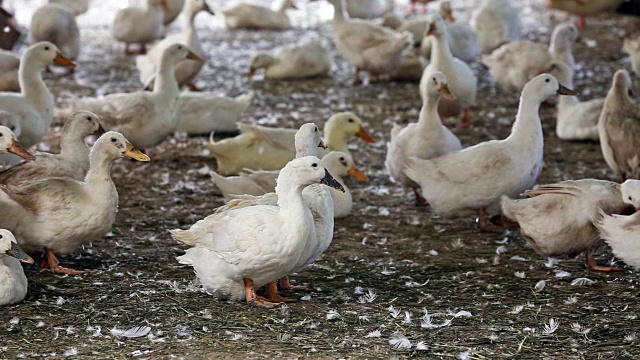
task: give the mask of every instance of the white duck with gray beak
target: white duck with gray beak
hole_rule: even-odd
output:
[[[26,254],[18,245],[14,235],[9,231],[5,229],[0,229],[0,306],[18,303],[24,300],[27,293],[28,283],[21,262],[33,264],[33,259]]]

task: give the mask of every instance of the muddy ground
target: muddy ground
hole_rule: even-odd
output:
[[[168,229],[187,227],[223,203],[221,195],[205,174],[206,168],[215,169],[215,161],[207,155],[204,137],[173,137],[149,152],[153,160],[149,165],[121,160],[112,170],[120,196],[120,209],[111,235],[62,259],[64,266],[88,270],[84,276],[59,276],[28,265],[29,291],[24,303],[0,309],[0,358],[68,357],[77,358],[294,358],[361,359],[418,357],[483,359],[488,358],[637,358],[640,354],[636,325],[640,310],[637,274],[630,269],[621,273],[605,274],[587,271],[582,257],[552,262],[534,253],[516,231],[501,235],[479,233],[473,217],[445,221],[414,205],[412,196],[390,182],[383,165],[389,130],[394,122],[416,121],[421,104],[416,83],[386,83],[352,87],[350,67],[336,54],[332,78],[289,82],[245,81],[249,55],[257,49],[268,49],[309,36],[330,37],[330,27],[325,23],[317,29],[294,29],[283,33],[227,31],[219,27],[204,27],[201,35],[210,58],[198,81],[203,88],[234,96],[254,89],[257,98],[242,121],[292,127],[311,121],[321,125],[335,111],[353,111],[361,116],[378,142],[370,146],[357,141],[353,143],[354,160],[370,177],[369,183],[349,182],[356,204],[351,217],[336,221],[334,242],[322,260],[292,278],[299,283],[310,283],[310,290],[284,293],[302,300],[270,311],[215,299],[196,288],[192,270],[174,260],[185,248],[170,239]],[[82,40],[86,43],[74,78],[47,79],[62,107],[71,95],[90,95],[139,89],[134,59],[122,56],[122,47],[111,40],[107,26],[85,24]],[[630,66],[621,52],[621,38],[637,29],[636,19],[607,16],[594,18],[576,46],[576,57],[580,65],[575,83],[585,98],[605,96],[613,71]],[[609,179],[611,175],[596,143],[559,142],[554,132],[554,108],[546,106],[541,109],[545,138],[545,164],[540,183],[589,177]],[[505,94],[496,88],[482,65],[473,65],[481,83],[476,107],[471,110],[475,127],[455,131],[465,146],[508,135],[517,107],[519,94]],[[530,38],[547,41],[553,20],[536,6],[527,17]],[[110,335],[113,328],[125,330],[137,326],[150,326],[150,333],[143,337],[126,338]],[[45,141],[56,150],[62,118]],[[599,254],[599,262],[607,263],[613,257],[605,247]],[[542,292],[533,289],[541,279],[547,283]],[[407,346],[397,349],[389,342],[394,339]]]

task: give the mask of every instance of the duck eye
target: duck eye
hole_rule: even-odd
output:
[[[50,49],[47,45],[44,49],[47,51],[50,50]]]
[[[117,142],[117,139],[115,138],[111,138],[111,142],[113,143]]]
[[[0,133],[0,137],[3,137],[3,135],[4,134]]]
[[[311,166],[315,168],[319,166],[318,165],[317,163],[313,163]]]
[[[348,121],[351,123],[352,123],[355,121],[351,118],[350,117]]]
[[[628,200],[632,201],[632,197],[630,196],[629,195]]]
[[[0,239],[4,238],[3,237],[3,235],[0,235]]]
[[[86,117],[86,120],[91,121],[91,117]]]
[[[550,80],[548,77],[545,81],[545,82],[549,83],[550,81]]]
[[[342,161],[345,161],[344,157],[342,157],[338,160]]]

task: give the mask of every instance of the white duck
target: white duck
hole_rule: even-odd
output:
[[[4,111],[0,110],[0,125],[8,128],[12,131],[15,138],[19,138],[21,132],[20,119],[17,115]]]
[[[420,184],[424,198],[429,202],[433,213],[446,217],[459,217],[471,212],[478,212],[481,229],[492,230],[491,224],[486,223],[484,216],[485,212],[494,213],[500,210],[500,198],[504,195],[514,197],[534,185],[542,169],[543,153],[543,134],[538,111],[542,102],[556,94],[576,95],[573,91],[566,89],[552,75],[542,74],[531,80],[523,90],[517,115],[511,133],[506,139],[489,141],[432,159],[424,160],[412,157],[407,160],[405,174],[412,180]]]
[[[423,99],[423,104],[417,123],[412,123],[403,128],[396,123],[391,130],[391,140],[387,144],[387,150],[385,166],[393,181],[402,185],[413,188],[417,205],[426,205],[426,201],[419,192],[419,184],[411,180],[404,174],[405,160],[409,157],[415,157],[419,159],[430,159],[463,149],[459,139],[442,123],[438,111],[438,104],[441,97],[454,99],[449,90],[446,76],[440,72],[434,72],[428,80],[420,84],[426,88],[421,91],[426,95]]]
[[[630,187],[638,187],[638,181],[634,186],[627,182],[622,185],[609,181],[590,179],[564,181],[559,183],[546,185],[540,185],[523,193],[524,199],[513,200],[506,196],[502,198],[502,212],[507,218],[517,221],[522,235],[538,254],[548,257],[572,257],[586,250],[586,257],[587,263],[592,270],[611,271],[612,267],[598,266],[594,260],[591,251],[598,242],[599,238],[595,223],[601,219],[603,214],[616,214],[624,212],[628,207],[624,200],[628,195]]]
[[[156,77],[156,86],[152,92],[144,91],[111,94],[100,98],[94,98],[74,99],[71,103],[71,112],[89,111],[98,115],[104,128],[120,132],[135,146],[143,149],[155,146],[174,132],[180,122],[179,88],[174,75],[174,71],[176,64],[185,59],[203,61],[200,57],[191,51],[187,46],[180,44],[173,44],[165,49]]]
[[[0,49],[0,91],[7,91],[20,92],[19,75],[20,56],[10,51]]]
[[[292,0],[278,0],[274,2],[275,10],[259,5],[244,3],[240,3],[231,8],[227,9],[223,11],[226,27],[233,29],[242,28],[272,30],[284,30],[290,28],[290,20],[286,13],[287,9],[297,9]]]
[[[78,16],[87,12],[89,7],[90,0],[48,0],[49,4],[55,4],[64,6],[70,9],[74,16]]]
[[[509,92],[521,91],[525,84],[535,76],[548,70],[555,58],[564,62],[573,69],[575,63],[571,50],[572,44],[577,37],[577,31],[573,25],[567,24],[561,24],[556,27],[552,34],[550,45],[525,40],[508,43],[495,50],[489,55],[482,55],[482,63],[488,67],[490,72],[504,91]]]
[[[638,148],[640,144],[640,109],[630,94],[632,87],[631,78],[626,70],[618,70],[614,75],[612,85],[606,97],[598,123],[598,129],[601,148],[605,161],[614,172],[616,176],[623,180],[640,178],[640,161],[638,157]]]
[[[5,229],[0,229],[0,306],[18,303],[24,300],[27,293],[28,283],[21,262],[33,264],[34,260],[30,257],[18,246],[15,238],[11,232]]]
[[[384,15],[389,10],[387,0],[346,0],[346,9],[349,16],[353,18],[368,19],[372,19],[380,17]]]
[[[626,38],[623,43],[623,51],[629,55],[631,59],[632,68],[636,75],[640,75],[640,36],[635,38]]]
[[[373,81],[382,75],[393,73],[401,63],[404,52],[411,47],[413,40],[410,33],[399,33],[366,20],[350,19],[346,12],[344,0],[328,0],[334,6],[333,29],[333,39],[338,52],[354,66],[354,82],[357,84],[361,82],[360,71],[367,71]]]
[[[238,300],[245,298],[249,304],[265,307],[275,307],[278,303],[289,300],[278,296],[275,281],[290,273],[304,252],[308,239],[314,232],[314,220],[303,195],[303,190],[312,184],[323,183],[335,187],[339,186],[320,162],[318,158],[309,156],[295,159],[288,163],[280,173],[276,189],[277,205],[260,205],[231,209],[216,213],[196,223],[188,230],[172,230],[171,234],[174,239],[191,247],[184,255],[177,258],[179,262],[193,267],[200,282],[207,291],[217,296],[223,296]],[[256,295],[254,289],[269,283],[268,299]]]
[[[186,0],[167,0],[166,5],[163,12],[163,24],[166,26],[170,25],[174,21],[176,20],[182,11]]]
[[[147,0],[146,7],[128,7],[118,11],[114,20],[113,27],[113,32],[115,39],[125,43],[125,53],[129,55],[134,54],[130,49],[130,44],[137,44],[140,46],[139,53],[146,53],[146,45],[153,42],[161,37],[163,33],[163,23],[164,17],[163,12],[167,7],[167,0]]]
[[[331,69],[332,64],[331,57],[326,42],[324,41],[315,40],[284,47],[278,50],[273,54],[265,52],[259,52],[254,55],[251,60],[248,78],[252,79],[258,69],[265,69],[265,78],[270,79],[280,79],[303,78],[322,76],[326,76]]]
[[[589,1],[581,0],[547,0],[547,3],[550,8],[566,11],[574,14],[579,15],[579,20],[578,27],[582,29],[586,28],[586,23],[585,16],[591,15],[614,10],[622,4],[626,0],[587,0]]]
[[[430,36],[433,46],[429,65],[425,69],[421,81],[420,89],[422,98],[426,96],[423,92],[427,87],[424,82],[431,81],[432,75],[436,72],[440,72],[444,73],[447,79],[449,89],[455,98],[455,100],[443,100],[439,102],[438,107],[439,112],[443,117],[455,116],[462,110],[464,115],[460,126],[466,126],[470,125],[469,108],[475,104],[477,89],[477,79],[469,66],[461,60],[454,57],[451,53],[448,43],[449,34],[445,23],[441,16],[437,15],[429,15],[425,35]]]
[[[478,36],[481,48],[483,53],[489,53],[501,46],[507,43],[520,40],[522,31],[522,27],[518,13],[512,5],[512,0],[485,0],[483,5],[473,14],[471,23]]]
[[[140,73],[140,81],[149,89],[153,89],[153,80],[158,71],[164,50],[168,47],[174,44],[185,44],[196,54],[201,58],[206,59],[206,54],[197,35],[195,27],[195,17],[199,12],[204,11],[214,16],[213,11],[209,8],[205,0],[188,0],[187,4],[186,23],[181,33],[169,36],[160,41],[151,48],[146,55],[136,57],[136,65]],[[187,85],[191,90],[199,90],[194,82],[196,77],[204,65],[204,61],[184,60],[176,64],[175,76],[179,86],[183,86]]]
[[[65,268],[60,266],[55,254],[68,254],[80,246],[100,239],[110,230],[116,215],[118,203],[118,194],[111,177],[111,168],[114,161],[125,156],[141,161],[150,161],[147,156],[134,149],[124,136],[116,132],[107,132],[98,139],[91,150],[90,160],[91,166],[83,182],[67,178],[48,178],[21,186],[0,187],[0,200],[5,216],[0,219],[0,226],[11,230],[16,236],[21,247],[28,252],[44,251],[47,255],[41,266],[57,273],[80,274],[80,271]]]
[[[222,175],[230,175],[237,174],[246,169],[279,170],[295,156],[295,136],[297,129],[274,128],[238,123],[238,127],[243,133],[235,137],[216,142],[211,138],[208,147],[217,161],[217,171]],[[366,132],[361,119],[351,112],[334,114],[326,123],[324,127],[325,141],[330,150],[341,151],[349,153],[346,142],[357,136],[369,144],[376,141]],[[321,157],[326,153],[320,153]]]
[[[182,92],[179,97],[181,120],[176,130],[180,132],[185,132],[192,135],[209,134],[212,132],[232,133],[237,131],[240,118],[250,105],[255,93],[251,91],[247,93],[233,98],[217,95],[212,92]]]
[[[53,177],[68,177],[80,181],[84,179],[89,168],[89,157],[90,149],[85,142],[86,137],[92,135],[101,135],[103,131],[97,115],[87,112],[78,112],[68,119],[64,126],[60,144],[60,154],[45,153],[41,152],[35,153],[35,161],[26,162],[9,167],[0,170],[0,184],[16,186],[20,184]]]
[[[635,213],[629,216],[601,213],[601,218],[594,224],[598,229],[600,237],[610,246],[614,255],[636,269],[640,268],[640,212],[636,211]],[[640,189],[638,181],[628,180],[621,184],[622,198],[626,204],[633,206],[636,210],[640,208]]]
[[[35,160],[35,157],[26,150],[23,145],[19,142],[17,138],[11,129],[5,126],[0,126],[0,154],[12,153],[24,159],[29,160]],[[0,111],[0,121],[4,122],[5,117]]]
[[[80,52],[80,32],[74,15],[71,9],[63,5],[53,4],[47,4],[37,9],[32,17],[30,27],[30,42],[33,44],[43,41],[48,41],[56,45],[65,57],[71,59],[77,59]]]

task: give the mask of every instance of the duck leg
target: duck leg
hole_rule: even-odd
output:
[[[597,271],[607,272],[620,271],[624,271],[624,269],[614,267],[597,265],[597,264],[593,256],[592,250],[588,250],[585,254],[587,265],[590,270]]]
[[[193,81],[191,82],[190,82],[186,85],[189,89],[189,90],[197,92],[201,91],[201,90]]]
[[[461,121],[458,125],[458,128],[466,128],[471,126],[470,115],[469,109],[465,109],[464,112],[463,117]]]
[[[414,193],[415,197],[415,206],[420,207],[424,207],[429,206],[429,203],[427,199],[425,199],[418,188],[413,188]]]
[[[253,284],[252,280],[248,278],[243,278],[245,289],[245,297],[248,304],[250,305],[267,308],[273,308],[278,306],[278,303],[274,303],[263,297],[256,295]]]
[[[361,70],[357,67],[355,67],[354,72],[354,85],[358,85],[362,84],[362,81],[360,76],[360,72]]]
[[[586,29],[586,21],[585,16],[581,16],[583,15],[579,16],[579,21],[577,27],[579,30],[583,30]]]
[[[129,43],[125,43],[125,54],[131,56],[129,55],[133,55],[136,53],[130,49],[130,45]]]
[[[279,303],[288,303],[295,302],[298,300],[287,298],[281,297],[278,293],[278,288],[275,281],[274,282],[270,282],[267,286],[266,298],[270,301],[272,302]]]
[[[140,48],[138,54],[143,55],[145,55],[147,52],[146,44],[140,44]]]
[[[278,288],[281,290],[306,290],[309,288],[308,285],[304,285],[296,286],[291,284],[288,276],[284,276],[278,280]]]
[[[51,272],[72,275],[79,275],[83,274],[83,271],[76,270],[68,268],[63,267],[59,265],[59,262],[55,254],[52,249],[45,248],[46,255],[45,259],[41,262],[40,268],[48,268]]]
[[[486,212],[484,208],[480,208],[478,211],[478,221],[479,229],[484,232],[489,232],[502,233],[506,230],[504,227],[496,225],[487,220],[486,216]]]

